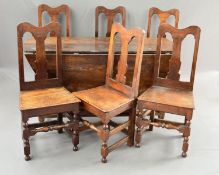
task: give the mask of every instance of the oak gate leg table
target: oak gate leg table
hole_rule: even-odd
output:
[[[105,80],[107,61],[108,55],[109,39],[108,37],[100,38],[94,38],[96,37],[88,38],[77,38],[63,37],[62,40],[63,74],[64,85],[70,92],[84,90],[95,87],[100,86],[105,84]],[[154,69],[154,59],[156,50],[157,38],[145,38],[145,43],[143,55],[142,65],[139,90],[139,95],[152,85]],[[48,74],[50,78],[55,77],[55,69],[56,65],[54,55],[55,57],[55,43],[56,41],[54,37],[48,37],[45,42],[48,70]],[[172,41],[165,38],[163,38],[162,43],[162,56],[160,72],[160,77],[166,77],[169,69],[169,60],[172,55]],[[34,72],[35,68],[35,55],[36,51],[35,44],[35,39],[28,39],[24,45],[24,49],[25,55]],[[134,68],[135,51],[135,42],[133,41],[129,48],[128,66],[128,70],[126,75],[128,84],[132,82],[131,78]],[[115,48],[115,61],[118,61],[119,56],[120,44],[119,39]],[[81,116],[89,116],[91,115],[82,110],[80,113]],[[88,129],[87,126],[83,126],[80,131]],[[98,126],[101,123],[97,121],[96,125]],[[116,126],[115,122],[113,127]]]

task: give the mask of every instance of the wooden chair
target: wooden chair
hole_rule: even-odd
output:
[[[66,36],[69,37],[70,37],[71,33],[70,35],[70,21],[71,11],[68,5],[61,5],[57,7],[53,8],[45,4],[41,4],[40,6],[39,4],[38,11],[38,24],[41,28],[42,24],[43,19],[42,18],[43,12],[47,12],[51,19],[51,22],[58,22],[58,18],[61,13],[64,13],[66,17]],[[54,33],[51,33],[50,36],[54,36]]]
[[[157,52],[155,60],[154,75],[154,79],[153,86],[146,91],[140,96],[138,98],[137,110],[138,116],[136,122],[137,127],[136,136],[136,146],[140,147],[141,135],[148,126],[153,127],[153,126],[176,130],[183,134],[184,140],[182,150],[182,156],[186,158],[188,149],[190,132],[191,128],[190,127],[191,122],[194,108],[193,93],[192,94],[193,88],[198,51],[199,45],[200,32],[200,28],[196,26],[191,26],[185,29],[177,29],[167,24],[161,24],[158,33]],[[179,79],[180,75],[179,73],[181,65],[180,56],[182,42],[186,37],[188,35],[193,35],[195,40],[194,52],[192,66],[190,81],[189,82],[181,81]],[[161,39],[166,33],[170,33],[173,38],[173,52],[172,57],[169,62],[169,70],[168,74],[166,78],[159,78],[159,71],[161,55]],[[173,114],[185,116],[185,123],[172,122],[167,120],[157,119],[154,118],[154,111],[160,111]],[[150,113],[150,119],[146,119],[144,118]]]
[[[156,15],[158,16],[160,21],[159,22],[160,24],[167,23],[167,19],[168,20],[170,16],[174,16],[175,18],[175,28],[178,28],[179,18],[179,10],[177,9],[171,9],[167,11],[163,11],[155,7],[151,7],[153,8],[150,8],[148,18],[148,23],[147,34],[147,38],[151,37],[151,28],[152,18],[155,14]],[[165,113],[159,112],[161,111],[156,111],[155,113],[160,119],[164,119],[165,117]],[[166,35],[162,36],[165,38],[166,38]],[[150,128],[149,131],[151,130]]]
[[[135,112],[136,102],[135,100],[138,95],[138,91],[142,58],[144,44],[144,40],[145,32],[140,29],[135,29],[127,30],[120,24],[115,23],[112,27],[109,50],[108,59],[106,78],[106,84],[98,87],[83,91],[72,93],[77,97],[82,100],[83,105],[84,109],[95,115],[100,118],[103,125],[102,129],[97,128],[96,126],[85,120],[81,119],[84,125],[85,125],[96,131],[102,142],[101,154],[103,163],[107,162],[106,156],[107,158],[108,153],[112,151],[124,143],[128,142],[128,146],[132,146],[134,143],[135,117]],[[136,41],[137,52],[136,54],[135,65],[133,73],[133,80],[131,86],[126,85],[127,60],[128,48],[129,43],[131,42],[134,37]],[[114,56],[114,51],[115,37],[118,32],[121,36],[121,55],[119,59],[118,66],[118,71],[115,79],[113,78]],[[119,125],[114,123],[112,119],[123,112],[129,110],[130,113],[128,121]],[[110,146],[107,145],[107,142],[110,136],[112,136],[116,134],[121,131],[128,135]],[[109,124],[115,127],[114,129],[110,130]],[[126,128],[128,127],[128,133]]]
[[[51,23],[44,27],[36,27],[28,23],[20,23],[17,28],[19,63],[20,91],[20,109],[22,117],[22,125],[23,137],[25,160],[30,160],[30,150],[29,137],[34,135],[39,132],[46,132],[54,130],[58,130],[60,134],[63,128],[66,128],[70,130],[74,127],[74,122],[64,123],[62,119],[64,112],[69,112],[70,117],[73,121],[77,119],[77,115],[79,108],[79,104],[80,100],[75,97],[67,90],[62,86],[62,71],[61,40],[61,26],[57,23]],[[36,53],[35,70],[36,72],[35,77],[35,81],[25,81],[24,69],[23,46],[23,35],[27,32],[31,33],[36,41]],[[48,79],[47,67],[47,63],[45,53],[45,47],[44,43],[47,36],[50,32],[53,32],[57,38],[56,57],[56,78]],[[29,119],[33,117],[46,115],[50,115],[52,114],[58,114],[58,120],[49,122],[30,124],[28,122]],[[73,134],[73,138],[78,134],[74,132]],[[78,149],[77,148],[77,144],[75,144],[74,150]]]
[[[175,18],[175,28],[178,28],[179,18],[179,10],[177,9],[172,9],[167,11],[163,11],[155,7],[151,7],[153,8],[150,8],[148,17],[148,21],[147,36],[148,38],[151,37],[151,28],[152,18],[154,15],[158,15],[160,22],[160,24],[167,23],[167,21],[170,16],[174,16]],[[164,37],[166,37],[165,34]]]
[[[107,30],[106,37],[110,37],[112,25],[115,17],[117,14],[121,14],[122,18],[122,24],[125,28],[126,26],[126,11],[124,7],[120,6],[114,9],[107,9],[107,8],[102,6],[98,6],[96,9],[95,18],[95,37],[98,37],[99,33],[99,16],[101,13],[105,14],[105,15],[107,18]]]

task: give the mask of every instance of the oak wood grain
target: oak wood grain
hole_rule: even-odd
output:
[[[69,37],[62,37],[62,54],[93,54],[108,54],[109,44],[109,38],[105,37],[100,38],[90,37],[73,38]],[[154,54],[156,51],[157,38],[145,38],[144,42],[144,46],[143,53],[146,54]],[[56,42],[55,38],[51,37],[47,37],[45,41],[45,49],[46,53],[54,53],[55,49]],[[26,53],[33,53],[36,51],[35,44],[35,40],[31,38],[32,39],[29,39],[25,42],[24,49]],[[172,51],[172,41],[169,40],[163,37],[162,42],[162,53],[171,53]],[[135,39],[130,45],[128,50],[129,54],[135,54],[136,52],[136,44]],[[115,53],[120,53],[121,46],[121,42],[118,40],[115,44]]]
[[[63,87],[58,87],[56,88],[52,88],[42,89],[30,91],[21,91],[20,96],[20,111],[33,109],[44,108],[53,106],[57,106],[61,105],[79,103],[80,101],[80,100],[74,96],[67,90]]]

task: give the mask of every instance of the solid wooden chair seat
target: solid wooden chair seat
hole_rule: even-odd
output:
[[[123,94],[120,92],[106,86],[99,86],[99,87],[72,93],[77,97],[81,99],[81,100],[89,105],[90,105],[105,113],[109,113],[131,103],[134,99],[135,98],[130,98],[124,94]]]
[[[146,91],[140,96],[138,98],[139,101],[143,101],[152,103],[156,103],[158,104],[172,106],[176,107],[185,108],[194,109],[194,102],[193,95],[191,91],[175,89],[176,88],[170,88],[158,86],[153,86]]]
[[[75,97],[67,90],[63,87],[58,87],[56,88],[51,88],[35,90],[23,91],[21,91],[20,96],[20,110],[22,111],[27,110],[31,110],[35,109],[51,107],[55,107],[63,105],[79,103],[81,101]]]

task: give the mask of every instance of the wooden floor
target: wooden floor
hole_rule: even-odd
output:
[[[23,147],[21,138],[20,121],[20,114],[18,106],[18,93],[19,91],[16,71],[5,71],[0,68],[0,113],[1,119],[0,126],[1,130],[0,135],[1,141],[0,148],[1,152],[0,161],[0,174],[15,175],[38,175],[51,174],[55,175],[66,174],[75,174],[86,175],[92,172],[93,175],[99,175],[135,174],[142,175],[151,174],[174,175],[194,174],[205,175],[219,175],[219,139],[215,139],[219,134],[219,112],[218,108],[219,104],[219,95],[217,91],[218,85],[219,73],[197,74],[197,78],[195,88],[195,98],[196,108],[192,125],[191,142],[188,157],[185,159],[180,158],[182,139],[178,132],[155,128],[154,132],[144,134],[141,149],[131,148],[125,145],[108,156],[109,164],[103,165],[100,161],[99,148],[100,150],[100,141],[94,132],[88,131],[81,134],[79,148],[81,149],[76,153],[72,151],[72,145],[70,136],[64,133],[60,135],[55,132],[39,134],[31,139],[32,152],[34,156],[31,162],[25,162],[23,159]],[[212,84],[209,86],[209,81]],[[113,140],[119,138],[115,137]],[[179,117],[179,120],[183,119]]]

